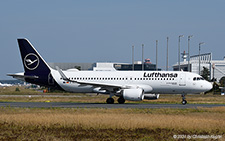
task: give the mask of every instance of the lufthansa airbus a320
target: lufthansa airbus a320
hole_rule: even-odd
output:
[[[126,100],[135,101],[140,101],[144,99],[150,100],[159,98],[159,94],[182,94],[182,104],[186,105],[185,94],[196,94],[208,91],[212,88],[212,84],[205,80],[199,75],[194,73],[179,71],[80,71],[76,69],[71,69],[66,71],[62,70],[57,66],[55,70],[49,66],[41,56],[27,39],[18,39],[19,47],[25,72],[13,74],[8,74],[8,75],[21,80],[31,83],[43,86],[57,88],[66,91],[77,93],[93,93],[106,94],[110,96],[106,101],[109,105],[114,103],[113,95],[118,97],[118,103],[123,104]]]

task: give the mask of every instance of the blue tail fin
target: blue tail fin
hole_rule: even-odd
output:
[[[24,66],[25,74],[23,75],[32,76],[36,76],[39,78],[37,79],[26,79],[26,81],[32,83],[40,85],[48,85],[48,81],[51,74],[50,73],[51,71],[49,66],[48,65],[36,50],[27,39],[18,39],[18,42],[22,59],[22,61]]]

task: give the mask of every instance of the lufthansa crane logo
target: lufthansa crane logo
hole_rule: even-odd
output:
[[[37,55],[33,53],[30,53],[26,55],[24,59],[24,63],[25,67],[29,70],[35,70],[39,65],[39,59]]]

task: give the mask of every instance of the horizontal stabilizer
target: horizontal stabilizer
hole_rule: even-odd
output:
[[[38,76],[24,75],[24,73],[17,73],[15,74],[7,74],[7,76],[12,76],[12,77],[17,79],[22,80],[24,81],[26,78],[31,79],[38,79],[39,77]]]

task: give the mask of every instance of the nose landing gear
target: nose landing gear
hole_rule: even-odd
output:
[[[186,98],[185,99],[185,94],[182,94],[182,104],[185,105],[187,104],[187,101],[185,100]]]

